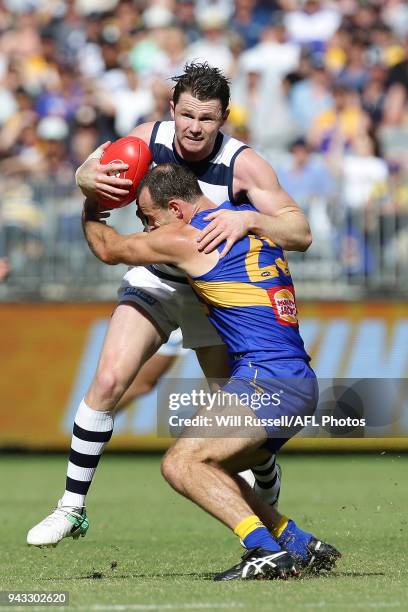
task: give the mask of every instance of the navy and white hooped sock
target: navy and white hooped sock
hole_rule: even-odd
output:
[[[70,506],[79,508],[85,506],[85,499],[92,481],[101,455],[106,444],[112,436],[114,420],[112,411],[103,412],[91,409],[82,399],[75,417],[72,439],[67,471],[66,488],[61,502],[63,506]]]
[[[281,482],[280,480],[279,469],[276,462],[276,455],[271,455],[271,456],[266,463],[259,465],[252,469],[253,474],[255,478],[255,485],[254,489],[259,496],[266,502],[271,505],[276,503],[279,497]]]

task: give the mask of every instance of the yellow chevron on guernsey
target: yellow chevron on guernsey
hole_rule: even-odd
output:
[[[249,306],[267,306],[271,307],[271,302],[266,290],[251,284],[242,282],[228,281],[221,282],[203,281],[192,279],[192,285],[199,295],[207,302],[215,306],[223,308]]]
[[[245,268],[251,282],[263,282],[275,277],[278,277],[280,271],[287,276],[290,276],[289,266],[286,258],[283,259],[279,257],[275,259],[275,263],[266,266],[260,267],[259,262],[260,255],[262,248],[266,245],[273,247],[277,246],[272,241],[266,238],[259,238],[249,234],[249,249],[245,258]]]

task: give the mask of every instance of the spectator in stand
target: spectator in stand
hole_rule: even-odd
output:
[[[389,71],[386,85],[386,89],[382,123],[379,127],[378,134],[385,157],[390,160],[401,164],[408,170],[408,62],[408,38],[405,44],[406,59],[394,65]]]
[[[142,16],[140,10],[140,5],[130,0],[121,0],[117,5],[114,11],[114,22],[113,22],[120,33],[121,38],[124,36],[131,37],[133,32],[140,28],[142,25]]]
[[[251,140],[248,123],[249,121],[249,115],[246,109],[232,102],[230,105],[230,113],[226,124],[225,125],[225,131],[233,137],[245,143],[249,144]]]
[[[175,17],[171,10],[161,5],[154,5],[146,8],[142,15],[143,25],[143,29],[137,33],[134,45],[129,54],[129,60],[131,67],[144,78],[148,79],[154,74],[158,67],[166,63],[166,55],[163,50],[169,29],[175,24]]]
[[[72,128],[69,153],[72,164],[74,168],[78,168],[98,146],[100,138],[97,123],[97,114],[95,109],[90,106],[82,106],[77,112],[73,123],[71,127]]]
[[[368,134],[363,133],[356,136],[353,140],[353,146],[351,150],[344,155],[341,168],[342,188],[342,199],[346,207],[350,209],[359,209],[361,210],[370,206],[375,202],[383,198],[387,190],[389,175],[387,163],[377,155],[375,140]]]
[[[140,119],[148,114],[153,110],[154,102],[153,96],[150,88],[143,85],[139,76],[132,68],[128,67],[123,70],[127,80],[127,86],[113,92],[107,88],[100,88],[96,93],[98,107],[108,116],[112,117],[114,121],[114,128],[117,136],[124,136],[129,134],[132,130],[140,121]]]
[[[154,105],[150,113],[139,119],[139,124],[148,122],[163,121],[167,121],[171,120],[170,109],[170,101],[172,98],[172,89],[169,82],[165,82],[159,79],[155,79],[152,83],[151,89],[154,101]]]
[[[38,17],[35,12],[31,10],[19,12],[17,10],[14,14],[10,11],[10,21],[2,34],[1,41],[1,47],[4,54],[8,57],[19,57],[23,62],[37,57],[41,49],[41,42]]]
[[[233,88],[233,99],[236,104],[244,109],[248,117],[248,125],[251,144],[268,155],[276,161],[285,153],[289,144],[297,134],[296,126],[294,126],[287,99],[287,88],[283,78],[290,72],[297,70],[300,56],[300,50],[298,46],[286,41],[286,33],[280,13],[275,12],[272,18],[272,23],[266,26],[261,35],[260,43],[242,53],[239,60],[237,74]],[[273,100],[273,113],[270,112],[271,100]]]
[[[366,45],[358,41],[351,44],[348,54],[346,63],[337,76],[336,80],[337,84],[344,86],[346,88],[356,90],[360,93],[362,91],[369,78],[365,56],[366,50]]]
[[[375,131],[381,123],[383,118],[385,99],[385,90],[386,70],[379,64],[373,66],[367,71],[368,79],[361,94],[362,105],[364,110],[369,116]]]
[[[309,56],[303,58],[303,64],[306,68],[306,72],[300,78],[291,88],[289,95],[289,102],[292,115],[298,127],[301,134],[306,134],[316,117],[332,108],[333,102],[330,87],[331,82],[330,77],[320,59],[313,59]]]
[[[118,37],[118,33],[114,31],[113,33],[104,27],[101,34],[100,45],[104,67],[102,74],[98,76],[97,81],[101,87],[113,93],[128,89],[128,80],[121,59],[121,48]]]
[[[399,124],[403,119],[405,112],[408,95],[408,39],[407,37],[405,48],[406,55],[404,59],[393,66],[388,73],[386,105],[384,121],[388,124]]]
[[[384,21],[391,29],[396,39],[403,39],[408,36],[408,6],[405,0],[387,0],[383,9],[383,17]]]
[[[312,150],[304,138],[299,138],[292,143],[290,149],[290,156],[286,163],[277,168],[277,172],[279,180],[283,188],[307,211],[315,200],[321,198],[328,202],[333,199],[336,192],[337,183],[334,177],[320,156],[312,155]]]
[[[81,88],[77,73],[75,69],[59,65],[54,78],[44,85],[43,91],[37,96],[35,109],[39,117],[58,116],[63,118],[68,121],[72,120],[81,103],[83,96],[83,92]]]
[[[322,54],[326,43],[338,28],[341,22],[341,14],[336,8],[335,3],[328,4],[319,0],[306,0],[303,4],[302,8],[287,13],[285,20],[286,26],[290,40],[299,44],[307,46],[313,54]]]
[[[332,77],[336,78],[339,73],[343,70],[346,65],[352,42],[352,38],[349,30],[345,27],[341,26],[331,37],[327,43],[324,58],[325,69],[330,73]]]
[[[221,8],[215,5],[206,7],[199,11],[197,15],[197,21],[202,37],[187,48],[187,59],[190,61],[207,62],[212,66],[219,68],[224,74],[228,76],[232,74],[234,66],[234,59],[228,44],[228,39],[226,33],[226,28],[228,16]]]
[[[389,176],[387,163],[377,155],[376,149],[377,145],[374,139],[368,134],[361,134],[354,139],[353,150],[345,154],[342,160],[340,171],[341,198],[345,211],[343,227],[338,236],[341,261],[349,276],[369,276],[377,267],[381,245],[379,241],[379,225],[383,206],[387,200]]]
[[[188,44],[191,44],[197,41],[200,37],[200,33],[196,22],[195,13],[195,4],[194,0],[177,0],[176,22],[177,26],[183,31]]]
[[[341,86],[337,85],[332,90],[334,102],[333,107],[321,113],[315,117],[308,135],[308,140],[315,149],[322,152],[329,152],[333,150],[340,151],[344,151],[352,149],[355,139],[361,135],[367,134],[370,127],[370,121],[369,116],[362,110],[360,99],[357,93],[349,90]]]
[[[163,40],[161,47],[161,49],[165,55],[165,60],[158,64],[154,72],[154,76],[164,81],[169,79],[176,74],[182,73],[186,62],[187,50],[186,38],[182,29],[178,27],[168,27],[166,36]]]
[[[270,22],[271,16],[271,12],[278,9],[279,3],[272,2],[268,4],[268,8],[257,3],[256,0],[234,0],[235,9],[232,18],[231,26],[241,37],[244,41],[246,48],[250,48],[259,42],[261,34],[266,24]]]
[[[4,66],[4,71],[0,78],[0,128],[5,123],[16,113],[17,109],[16,90],[18,87],[18,82],[14,78],[15,75],[9,71],[7,66]]]
[[[389,68],[404,60],[405,56],[404,48],[400,41],[396,40],[393,36],[391,29],[387,27],[384,23],[380,22],[372,29],[370,36],[368,58],[370,65],[377,63]]]
[[[299,45],[288,41],[282,13],[275,12],[273,15],[270,23],[266,25],[261,33],[259,43],[241,54],[240,61],[243,64],[249,63],[253,66],[257,64],[259,69],[268,74],[281,77],[285,76],[289,73],[297,70],[299,63],[301,50]]]
[[[232,93],[232,100],[245,111],[248,117],[248,124],[251,144],[259,150],[268,155],[277,162],[287,149],[288,144],[295,137],[296,132],[287,102],[285,87],[280,75],[268,70],[268,66],[262,66],[257,57],[249,55],[241,61],[241,79],[237,81]],[[273,113],[271,113],[271,100],[273,100]]]
[[[85,41],[80,40],[78,43],[76,59],[79,71],[87,78],[91,79],[102,75],[105,69],[100,42],[103,23],[100,15],[91,13],[83,24]],[[59,30],[60,36],[64,36],[64,29]],[[79,30],[79,36],[82,34]]]
[[[331,255],[332,249],[332,231],[330,219],[332,204],[337,205],[336,197],[338,190],[337,180],[331,172],[327,164],[322,156],[314,154],[304,138],[299,138],[291,144],[289,157],[283,165],[277,167],[277,174],[282,187],[288,191],[292,197],[296,197],[299,204],[306,212],[314,238],[310,256],[316,255],[320,258]]]
[[[15,101],[16,103],[15,112],[9,115],[8,119],[4,123],[0,131],[0,155],[7,156],[18,154],[21,148],[21,136],[26,128],[35,126],[38,120],[38,116],[34,108],[34,99],[20,86],[15,93]]]
[[[353,41],[359,41],[368,44],[370,44],[372,33],[381,20],[379,7],[371,2],[357,2],[353,10],[349,13],[344,21],[344,25],[348,28],[352,37]]]

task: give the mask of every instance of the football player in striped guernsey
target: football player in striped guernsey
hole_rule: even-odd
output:
[[[172,265],[133,266],[126,274],[119,290],[119,302],[113,314],[93,381],[76,414],[64,492],[55,510],[27,533],[27,543],[38,546],[56,545],[63,537],[85,535],[87,527],[85,500],[103,450],[113,431],[115,407],[141,368],[178,327],[182,330],[184,347],[194,349],[206,378],[228,377],[229,368],[225,346],[214,328],[206,318],[194,293],[183,274]],[[267,237],[288,250],[305,251],[311,243],[310,229],[303,212],[281,187],[271,166],[247,145],[223,133],[221,129],[227,119],[230,94],[229,83],[219,70],[207,64],[187,64],[183,74],[174,78],[175,84],[171,106],[173,121],[141,124],[131,133],[148,143],[153,157],[153,164],[174,163],[188,168],[195,174],[205,195],[218,205],[227,200],[235,205],[249,200],[256,209],[250,214],[231,209],[214,211],[209,223],[197,238],[199,249],[208,254],[224,241],[223,255],[239,239],[250,231]],[[101,165],[99,161],[107,142],[78,169],[77,181],[84,194],[92,199],[119,199],[129,191],[129,181],[116,176],[128,166],[114,163]],[[272,458],[257,467],[255,487],[262,498],[273,505],[279,495],[280,481],[276,461]]]

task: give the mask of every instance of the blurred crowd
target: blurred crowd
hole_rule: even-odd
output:
[[[2,198],[0,205],[0,257],[9,255],[11,269],[41,260],[47,247],[57,251],[82,244],[79,216],[82,200],[73,180],[74,171],[101,142],[123,136],[141,122],[168,118],[173,75],[181,73],[187,60],[206,61],[222,69],[231,81],[231,112],[225,130],[254,147],[272,163],[284,188],[307,210],[315,236],[313,248],[317,258],[342,262],[343,273],[365,275],[375,274],[380,265],[390,265],[396,273],[408,259],[408,2],[397,0],[0,0],[0,183]]]

